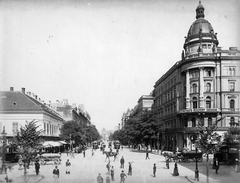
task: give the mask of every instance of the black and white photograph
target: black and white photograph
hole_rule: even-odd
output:
[[[0,0],[0,183],[152,183],[240,183],[240,10],[240,0]]]

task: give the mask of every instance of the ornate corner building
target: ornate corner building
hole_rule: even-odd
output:
[[[160,128],[160,145],[162,149],[173,150],[185,147],[191,150],[195,149],[194,143],[197,131],[196,126],[200,124],[208,127],[218,120],[222,118],[218,123],[218,133],[222,134],[228,130],[232,126],[239,126],[240,120],[240,51],[235,47],[230,47],[229,50],[223,50],[218,46],[219,42],[211,24],[204,18],[204,8],[200,2],[196,10],[196,19],[190,27],[183,46],[182,59],[170,68],[154,85],[154,106],[158,111],[158,121]]]

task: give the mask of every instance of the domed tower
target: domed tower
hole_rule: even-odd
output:
[[[196,18],[197,20],[191,25],[185,40],[184,46],[185,54],[184,58],[186,59],[194,57],[207,55],[215,53],[217,50],[218,42],[216,34],[215,34],[212,26],[208,21],[204,19],[205,15],[204,14],[204,8],[199,0],[199,4],[196,9]]]

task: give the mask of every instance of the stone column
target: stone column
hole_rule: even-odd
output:
[[[204,93],[203,95],[204,91],[204,87],[205,89],[204,82],[203,75],[204,77],[203,73],[204,75],[203,71],[204,71],[203,67],[200,68],[199,83],[199,91],[200,95],[199,100],[200,98],[199,102],[200,100],[200,106],[198,107],[203,108],[204,108],[205,104],[204,106]]]
[[[190,81],[189,74],[189,70],[187,70],[186,73],[186,109],[189,109],[190,107]]]

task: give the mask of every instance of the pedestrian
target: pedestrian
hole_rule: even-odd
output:
[[[107,173],[110,174],[110,167],[111,169],[110,161],[109,161],[106,166],[107,170]]]
[[[131,162],[129,162],[129,164],[128,175],[132,175],[132,165],[133,161]]]
[[[122,158],[120,160],[120,164],[121,164],[120,168],[124,168],[124,165],[125,161],[123,155]]]
[[[236,163],[235,168],[235,172],[239,172],[239,161],[236,157],[235,161]]]
[[[38,160],[37,159],[35,163],[35,167],[36,175],[40,174],[39,173],[40,165]]]
[[[94,156],[94,149],[92,149],[92,156]]]
[[[71,164],[69,160],[70,159],[67,159],[66,164],[66,174],[70,174],[70,168]]]
[[[166,160],[166,166],[168,170],[169,168],[169,161],[170,161],[168,157]]]
[[[69,150],[67,148],[66,152],[68,157]]]
[[[100,173],[99,174],[97,177],[97,183],[103,183],[103,179]]]
[[[85,159],[85,150],[83,150],[83,156]]]
[[[123,144],[121,147],[123,151]]]
[[[177,162],[175,162],[175,168],[174,166],[173,176],[178,176],[179,174],[178,169]]]
[[[58,181],[60,173],[58,167],[59,166],[55,166],[55,170],[54,168],[53,173],[54,182],[56,183],[60,182]]]
[[[112,166],[110,173],[111,171],[111,180],[114,181],[114,166]]]
[[[120,183],[124,183],[125,182],[125,178],[127,178],[127,176],[124,172],[123,169],[120,175],[120,179],[121,179]]]
[[[154,162],[153,169],[153,176],[156,177],[156,164]]]
[[[216,158],[216,169],[215,170],[216,174],[218,174],[219,166],[220,166],[219,163],[218,158]]]
[[[146,153],[146,160],[151,158],[149,158],[149,153],[147,148]]]

